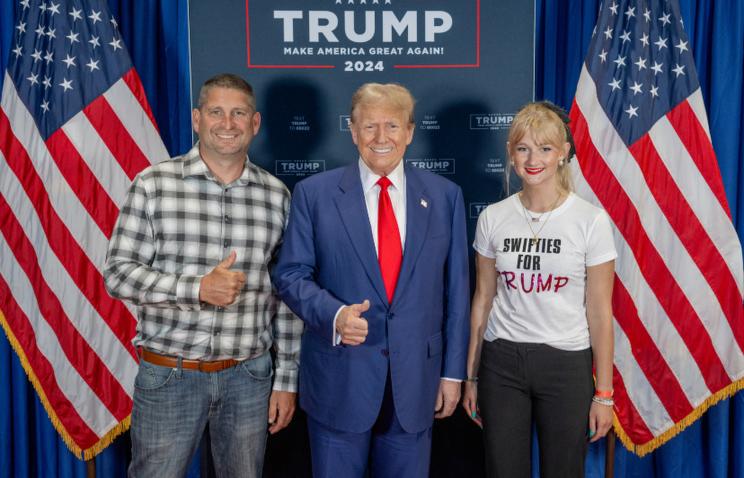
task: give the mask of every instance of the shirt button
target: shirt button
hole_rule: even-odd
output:
[[[392,320],[394,316],[395,315],[391,312],[387,312],[389,313],[386,313],[386,319],[388,320]]]
[[[225,239],[223,243],[223,244],[225,248],[229,247],[229,240]]]
[[[219,306],[215,309],[220,312],[224,310],[225,309],[221,306]]]
[[[224,221],[227,223],[231,222],[230,221],[230,217],[229,215],[225,215],[224,217]]]

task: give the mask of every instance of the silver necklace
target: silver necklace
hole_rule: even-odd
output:
[[[521,199],[518,196],[518,199],[522,208],[525,220],[531,232],[532,236],[530,240],[531,245],[534,246],[537,242],[539,235],[549,220],[551,216],[562,196],[560,192],[555,201],[548,211],[543,211],[538,217],[534,217],[527,213],[527,211]],[[532,223],[535,222],[540,222],[541,218],[547,213],[547,215],[545,220],[536,232],[533,228]]]

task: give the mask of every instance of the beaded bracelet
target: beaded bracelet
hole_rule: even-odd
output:
[[[472,377],[468,377],[464,380],[467,382],[477,383],[478,381],[478,377],[476,376]]]
[[[603,398],[596,396],[595,395],[592,399],[593,402],[603,405],[608,406],[614,406],[614,400],[611,398]]]

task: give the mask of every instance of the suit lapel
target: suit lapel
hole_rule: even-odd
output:
[[[359,173],[358,164],[354,163],[346,168],[339,184],[341,191],[334,199],[344,227],[352,245],[360,260],[370,281],[383,302],[388,302],[378,263],[371,231]]]
[[[402,263],[395,294],[394,299],[402,293],[402,289],[408,286],[410,277],[427,236],[430,217],[431,201],[426,192],[426,187],[421,178],[417,169],[406,165],[405,169],[406,177],[406,238]]]

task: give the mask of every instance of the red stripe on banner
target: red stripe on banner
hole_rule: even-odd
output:
[[[616,367],[613,367],[613,384],[615,405],[614,410],[619,422],[620,422],[625,433],[632,438],[633,443],[640,444],[649,442],[655,438],[629,396],[622,377]]]
[[[121,77],[122,79],[127,85],[133,94],[140,106],[149,118],[155,130],[159,132],[158,126],[146,97],[146,95],[142,83],[134,67],[133,67]]]
[[[631,344],[633,357],[672,419],[677,422],[687,416],[694,408],[688,399],[678,380],[641,321],[632,298],[622,282],[615,275],[612,304],[616,319]]]
[[[44,278],[33,246],[26,236],[22,227],[13,214],[4,197],[0,194],[0,217],[7,217],[2,226],[2,232],[11,248],[19,265],[24,271],[33,287],[33,291],[40,307],[39,311],[54,332],[67,359],[100,400],[118,421],[125,419],[130,413],[133,402],[122,386],[83,337],[79,333],[65,312],[60,302]]]
[[[38,348],[35,335],[27,316],[14,299],[8,286],[2,275],[0,275],[0,306],[5,316],[8,327],[21,349],[22,354],[31,370],[33,377],[41,389],[40,394],[45,397],[52,409],[47,411],[55,417],[69,435],[74,437],[76,442],[81,448],[86,449],[94,445],[100,438],[84,421],[78,413],[74,405],[69,401],[60,388],[55,376],[54,367]],[[0,229],[4,228],[4,224],[0,224]]]
[[[35,170],[25,150],[11,131],[8,119],[4,111],[0,108],[0,137],[5,139],[0,143],[0,147],[11,169],[15,172],[38,214],[39,219],[48,239],[49,245],[77,286],[135,360],[137,355],[131,341],[135,333],[136,321],[123,303],[110,297],[104,287],[102,277],[55,211],[42,182]]]
[[[103,95],[101,95],[83,109],[85,115],[129,178],[133,179],[139,172],[152,164],[132,138],[128,131]]]
[[[104,188],[99,184],[98,179],[90,169],[75,147],[70,141],[61,127],[49,137],[46,142],[49,151],[60,171],[85,208],[107,238],[110,238],[119,210]]]
[[[712,160],[716,155],[711,142],[705,130],[699,121],[688,101],[683,101],[666,115],[681,141],[706,182],[731,220],[731,214],[717,162]]]
[[[736,281],[722,256],[659,156],[649,136],[645,135],[634,144],[629,149],[641,169],[649,189],[665,217],[716,296],[729,323],[740,350],[744,350],[744,310],[741,306],[741,299]]]
[[[708,387],[712,392],[716,392],[731,383],[724,366],[714,348],[711,340],[700,319],[665,264],[663,260],[642,227],[640,217],[632,202],[591,141],[586,121],[574,99],[570,115],[577,149],[583,153],[577,156],[584,176],[601,203],[632,250],[641,272],[671,322],[679,333],[700,369]]]

